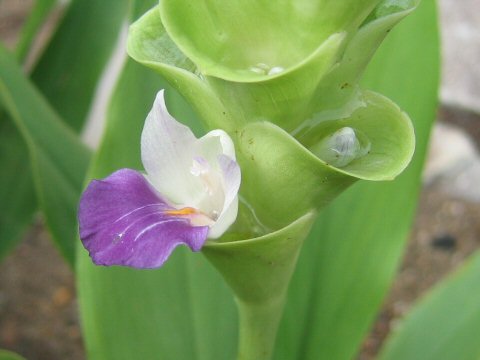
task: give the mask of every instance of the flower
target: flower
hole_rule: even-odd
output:
[[[80,238],[96,265],[121,265],[139,268],[153,268],[162,266],[177,245],[185,244],[194,251],[199,251],[207,239],[220,237],[236,219],[238,208],[238,192],[240,184],[240,169],[236,161],[233,141],[223,130],[214,130],[197,139],[188,127],[177,122],[167,111],[162,91],[160,91],[146,120],[141,138],[142,162],[146,171],[146,176],[132,169],[120,169],[104,179],[91,181],[81,198],[78,213]]]

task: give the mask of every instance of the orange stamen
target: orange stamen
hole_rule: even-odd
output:
[[[165,211],[166,214],[171,215],[187,215],[198,214],[199,212],[195,209],[191,207],[186,207],[181,209],[175,210],[169,210]]]

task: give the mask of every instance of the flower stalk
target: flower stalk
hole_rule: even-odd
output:
[[[239,327],[238,360],[268,360],[272,358],[278,328],[283,312],[285,301],[285,295],[274,299],[260,303],[250,303],[244,302],[240,299],[236,299],[239,316]]]
[[[278,325],[281,319],[289,283],[292,275],[304,240],[308,234],[316,216],[316,212],[310,212],[278,231],[253,239],[221,243],[210,242],[204,247],[203,252],[210,262],[218,269],[234,292],[239,314],[239,335],[238,360],[269,360],[273,352]]]

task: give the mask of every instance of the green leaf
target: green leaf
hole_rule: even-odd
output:
[[[380,353],[378,360],[385,360],[408,359],[415,360],[432,360],[436,359],[449,360],[478,360],[480,356],[480,308],[479,304],[480,294],[480,252],[477,252],[458,270],[446,280],[440,283],[416,304],[390,335]]]
[[[0,360],[26,360],[23,357],[17,354],[10,351],[4,350],[0,350]]]
[[[98,80],[115,45],[122,25],[126,18],[129,0],[111,0],[107,1],[87,0],[74,0],[70,6],[62,21],[32,74],[33,81],[66,123],[77,132],[82,128],[90,106]]]
[[[0,117],[0,159],[0,167],[2,174],[0,182],[0,259],[7,255],[21,238],[24,231],[31,222],[33,214],[37,207],[31,175],[31,169],[27,162],[28,156],[25,144],[18,131],[5,113],[1,112]],[[52,0],[37,0],[22,30],[20,39],[17,44],[15,51],[17,59],[24,60],[38,29],[43,22],[56,1]]]
[[[48,99],[63,116],[63,120],[78,131],[82,128],[90,106],[98,80],[112,50],[127,12],[128,0],[114,1],[74,0],[69,6],[64,18],[34,71],[33,76],[34,81],[41,91],[44,91]],[[19,132],[14,129],[9,119],[0,116],[2,156],[0,166],[2,173],[0,197],[0,257],[8,252],[20,238],[25,228],[30,222],[37,205],[34,198],[34,191],[27,150]],[[23,57],[28,49],[37,29],[55,2],[50,0],[38,0],[22,32],[22,37],[17,48],[17,57]],[[74,215],[76,204],[72,208],[70,214]],[[75,232],[76,227],[72,227],[70,231]],[[83,174],[79,181],[83,179]]]
[[[285,314],[277,342],[276,359],[352,359],[372,323],[393,278],[403,251],[414,213],[420,184],[420,175],[425,155],[427,141],[436,110],[439,67],[438,40],[435,5],[433,0],[424,0],[415,12],[391,32],[368,68],[364,81],[364,85],[388,96],[398,103],[413,119],[417,140],[416,154],[412,163],[404,174],[392,183],[358,183],[342,195],[321,214],[302,252],[291,286]]]
[[[27,163],[28,157],[25,144],[18,131],[12,123],[7,118],[5,114],[0,114],[0,168],[2,172],[0,180],[0,260],[10,252],[20,239],[27,226],[31,223],[32,216],[37,207],[35,200],[35,194],[31,177],[30,165]]]
[[[76,236],[76,209],[79,196],[89,159],[89,153],[74,134],[67,128],[45,100],[27,80],[13,58],[6,49],[0,46],[0,98],[22,135],[28,147],[35,185],[40,205],[46,217],[47,224],[60,251],[72,265],[74,260],[74,240]]]

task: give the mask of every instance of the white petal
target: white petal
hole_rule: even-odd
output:
[[[193,207],[215,222],[211,225],[208,238],[216,238],[221,236],[236,219],[238,210],[238,199],[237,195],[240,185],[240,169],[235,160],[235,151],[233,142],[226,132],[222,130],[213,130],[198,140],[188,127],[176,121],[168,112],[165,105],[162,91],[157,94],[154,105],[146,120],[141,139],[142,160],[148,179],[156,189],[172,203],[181,207]]]
[[[208,235],[209,238],[216,238],[222,235],[235,220],[238,212],[238,193],[241,181],[241,174],[239,166],[234,160],[227,156],[223,155],[219,155],[218,162],[223,174],[222,181],[223,185],[224,199],[223,209],[222,209],[216,222],[210,229]]]
[[[224,234],[227,229],[234,223],[237,217],[238,211],[238,196],[231,203],[224,211],[215,223],[210,228],[208,234],[208,238],[213,239],[219,238],[220,236]]]
[[[204,136],[198,141],[201,143],[207,141],[212,138],[217,138],[220,143],[222,149],[221,152],[222,154],[227,156],[233,160],[236,160],[235,153],[234,145],[232,140],[228,134],[224,131],[220,129],[216,129],[211,131]]]
[[[198,197],[202,191],[202,183],[190,173],[197,139],[188,127],[176,121],[167,111],[162,90],[158,93],[152,109],[147,117],[142,134],[141,143],[142,162],[147,173],[147,178],[157,190],[175,204],[189,205],[198,201]]]
[[[229,160],[235,164],[235,152],[233,143],[227,133],[222,130],[213,130],[198,140],[195,150],[195,152],[205,164],[203,174],[199,176],[203,181],[205,188],[204,192],[205,196],[196,203],[192,204],[193,207],[197,208],[216,219],[219,217],[226,207],[226,202],[230,203],[235,195],[227,200],[226,198],[225,183],[223,179],[225,175],[224,167],[227,167],[225,159],[223,166],[219,160],[222,156]],[[196,172],[200,171],[198,164],[193,170]]]

